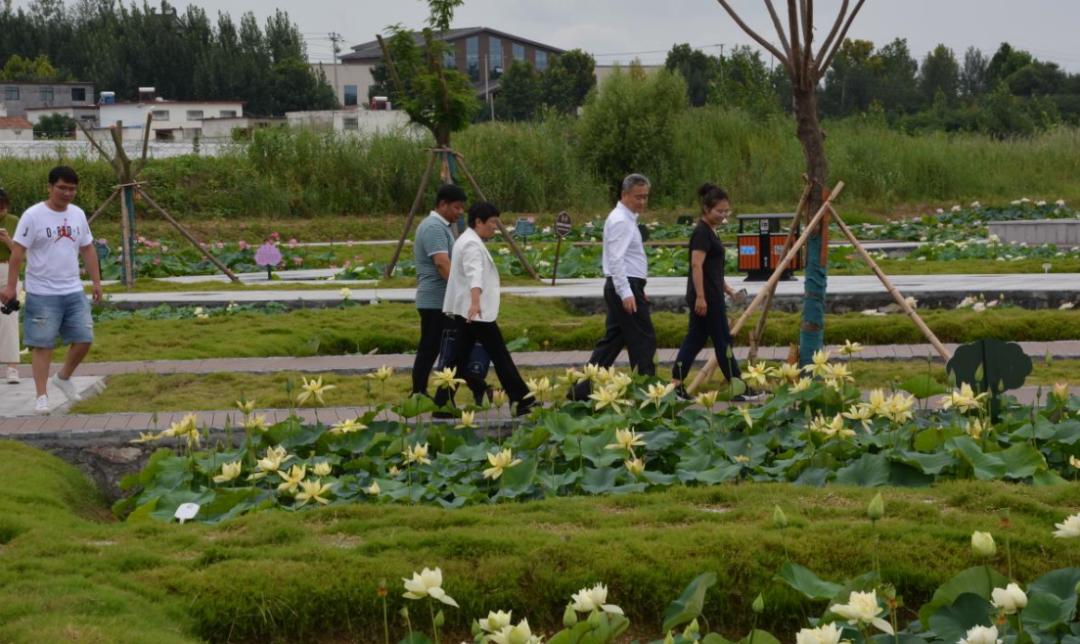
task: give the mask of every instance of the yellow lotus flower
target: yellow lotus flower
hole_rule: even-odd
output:
[[[602,386],[610,383],[612,377],[615,373],[615,367],[607,367],[595,366],[595,374],[593,377],[593,381],[598,385]],[[587,365],[585,369],[586,376],[587,374],[588,376],[590,368],[595,365]]]
[[[320,404],[326,404],[322,395],[326,392],[337,387],[333,385],[324,385],[321,376],[317,379],[313,378],[309,380],[302,378],[303,384],[296,400],[299,405],[304,405],[310,400],[316,401]]]
[[[287,473],[279,470],[276,472],[284,481],[278,485],[277,491],[281,492],[294,493],[298,485],[307,475],[306,466],[300,465],[293,465]]]
[[[809,389],[812,383],[811,379],[803,377],[797,380],[790,388],[790,392],[795,393],[806,391]]]
[[[140,444],[154,442],[162,439],[163,437],[161,433],[156,434],[152,432],[140,432],[139,437],[130,441],[131,443]]]
[[[582,373],[584,378],[590,381],[596,381],[600,372],[602,368],[597,365],[593,364],[588,364],[583,368]]]
[[[855,432],[845,427],[844,419],[841,414],[836,414],[830,421],[826,421],[824,417],[819,415],[811,421],[810,430],[816,433],[822,434],[826,440],[835,437],[841,438],[854,436]]]
[[[334,424],[328,432],[335,435],[342,435],[361,431],[367,429],[367,426],[360,422],[359,419],[347,419]]]
[[[538,401],[543,401],[546,394],[550,393],[553,389],[552,383],[547,376],[536,379],[527,379],[526,384],[529,392],[524,398],[532,398]]]
[[[624,466],[629,472],[631,474],[636,477],[641,476],[645,469],[645,462],[640,458],[635,456],[635,458],[624,461]]]
[[[828,350],[822,349],[814,353],[812,357],[812,363],[805,366],[803,370],[815,376],[824,376],[826,367],[829,365],[830,354]]]
[[[385,382],[393,376],[394,370],[386,365],[382,365],[375,372],[367,374],[367,378],[376,380],[380,382]]]
[[[981,420],[977,418],[968,419],[966,430],[969,436],[975,440],[979,440],[986,428],[984,426]]]
[[[441,568],[429,569],[425,567],[420,573],[414,572],[411,579],[402,579],[406,592],[402,595],[406,598],[418,600],[428,597],[458,608],[458,603],[441,589],[442,581]]]
[[[471,411],[462,411],[459,424],[455,425],[455,429],[473,428],[476,427],[475,422],[475,412]]]
[[[585,374],[582,372],[572,367],[566,369],[563,378],[568,387],[572,387],[586,378]]]
[[[620,449],[632,452],[634,447],[644,447],[647,443],[631,428],[617,429],[615,433],[615,438],[616,442],[606,446],[606,449],[612,450],[616,450]]]
[[[864,430],[869,431],[869,422],[874,416],[873,411],[870,405],[866,403],[859,403],[850,407],[849,410],[842,414],[844,418],[855,421],[859,421]]]
[[[364,489],[366,493],[373,496],[377,496],[381,493],[381,489],[377,481],[373,481],[371,485]]]
[[[764,361],[748,365],[746,371],[743,375],[743,380],[753,388],[759,389],[763,389],[767,386],[769,369]]]
[[[659,407],[664,398],[671,394],[675,389],[675,385],[670,383],[666,385],[656,383],[648,386],[646,390],[641,391],[645,398],[641,405],[642,409],[650,404]]]
[[[456,377],[457,370],[456,367],[433,372],[432,377],[432,383],[439,389],[445,389],[456,390],[458,386],[466,384],[466,380]]]
[[[748,428],[753,428],[753,419],[746,407],[739,406],[738,410],[742,417]]]
[[[497,389],[492,392],[491,399],[493,405],[497,408],[499,408],[507,404],[509,400],[507,393],[502,389]]]
[[[268,428],[265,414],[256,416],[248,416],[245,421],[244,425],[245,429],[254,432],[256,431],[261,432],[266,432]]]
[[[314,501],[321,504],[328,504],[329,500],[323,496],[330,492],[331,486],[328,484],[323,484],[317,479],[313,481],[306,480],[299,483],[301,490],[294,496],[297,503],[297,507],[303,506],[309,501]]]
[[[403,457],[406,464],[416,463],[423,464],[430,464],[431,460],[428,458],[429,448],[428,443],[414,445],[406,448],[403,452]]]
[[[831,379],[840,383],[855,382],[847,365],[843,363],[838,364],[827,364],[823,366],[823,377],[827,379]]]
[[[348,287],[344,287],[339,290],[339,296],[344,300],[350,299],[351,295],[351,291]]]
[[[1067,402],[1069,398],[1069,383],[1061,382],[1053,385],[1051,392],[1051,396],[1061,402]]]
[[[915,397],[901,392],[897,392],[888,398],[886,405],[888,418],[895,423],[903,423],[910,420],[914,417]]]
[[[200,438],[201,438],[197,424],[197,418],[196,414],[188,414],[181,420],[175,423],[171,424],[169,428],[162,432],[159,436],[164,437],[173,437],[186,439],[189,448],[200,446]]]
[[[960,389],[952,392],[943,398],[941,405],[942,409],[946,409],[955,408],[962,413],[966,413],[980,409],[988,394],[984,392],[976,395],[970,384],[965,382],[961,384]]]
[[[594,409],[598,411],[606,407],[610,408],[613,412],[617,414],[621,413],[623,406],[629,404],[629,401],[621,399],[622,391],[611,383],[602,387],[590,394],[590,399],[595,401]]]
[[[878,388],[871,390],[867,403],[874,416],[889,417],[889,410],[888,401],[883,389]]]
[[[501,477],[505,469],[516,466],[523,461],[520,459],[513,459],[511,449],[507,448],[500,451],[487,454],[487,460],[491,466],[483,471],[483,477],[488,479],[495,480]]]
[[[387,469],[388,476],[392,477],[396,477],[400,475],[401,471],[396,465],[392,465]]]
[[[315,464],[312,471],[314,475],[320,478],[330,476],[332,472],[332,465],[328,462],[322,461],[316,464]]]
[[[612,367],[610,371],[609,384],[610,384],[619,390],[620,394],[624,393],[629,386],[633,381],[632,377],[625,373],[619,372]]]
[[[718,396],[718,392],[714,390],[709,392],[702,392],[695,397],[695,403],[710,410],[715,406]]]
[[[250,415],[254,410],[256,406],[256,400],[238,400],[235,404],[239,410],[243,413],[245,417]]]
[[[212,480],[216,483],[225,483],[236,479],[241,473],[241,461],[232,461],[234,462],[223,463],[221,470],[221,474],[214,476]]]
[[[1080,469],[1080,458],[1074,456],[1070,456],[1069,461],[1070,465],[1075,469]]]
[[[839,352],[844,355],[849,357],[863,351],[864,347],[860,343],[847,340],[846,339],[844,345],[840,347]]]
[[[791,364],[786,362],[781,364],[773,370],[772,375],[777,378],[793,384],[799,381],[801,373],[797,365]]]
[[[258,480],[270,473],[278,471],[281,465],[288,457],[286,449],[280,446],[267,448],[265,457],[256,462],[257,472],[253,473],[249,478],[251,480]]]

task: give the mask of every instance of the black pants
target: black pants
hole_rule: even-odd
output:
[[[417,309],[420,316],[421,324],[420,342],[416,354],[412,371],[412,393],[419,393],[426,394],[428,382],[431,372],[439,353],[444,329],[448,327],[450,320],[440,309]]]
[[[455,316],[451,323],[455,331],[455,352],[448,365],[462,372],[475,343],[479,342],[489,355],[499,380],[511,402],[517,403],[523,400],[528,390],[512,359],[500,330],[496,322],[467,322],[464,317]],[[435,395],[435,402],[441,406],[451,399],[450,392],[441,388]]]
[[[628,351],[631,368],[644,375],[655,375],[656,337],[650,314],[650,306],[644,295],[645,279],[629,278],[630,286],[638,308],[634,314],[627,313],[610,277],[605,281],[604,294],[607,311],[605,334],[596,345],[588,363],[610,368],[625,347]],[[591,387],[589,381],[582,381],[570,391],[568,397],[574,400],[581,400],[588,397]]]
[[[684,380],[699,352],[704,348],[707,339],[711,339],[714,345],[715,355],[721,370],[727,380],[741,377],[737,361],[733,354],[734,343],[731,335],[724,302],[716,302],[708,301],[706,316],[698,316],[691,307],[687,334],[682,343],[672,370],[672,377],[677,380]],[[731,357],[727,354],[732,351]]]

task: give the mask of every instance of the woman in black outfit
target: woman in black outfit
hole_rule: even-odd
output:
[[[718,364],[727,380],[740,377],[739,367],[733,356],[733,344],[726,312],[725,294],[734,295],[734,291],[724,280],[725,262],[725,249],[713,228],[726,222],[731,213],[729,197],[725,191],[709,182],[698,189],[701,206],[701,217],[690,238],[690,273],[688,277],[686,302],[690,308],[688,331],[679,351],[671,373],[679,395],[685,399],[689,397],[683,385],[691,366],[708,339],[712,339]]]

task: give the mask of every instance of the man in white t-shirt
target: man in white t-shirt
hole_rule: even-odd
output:
[[[11,253],[7,284],[0,292],[0,302],[8,302],[17,296],[16,285],[20,267],[25,255],[28,264],[23,285],[27,293],[24,308],[24,342],[32,351],[32,367],[37,397],[34,411],[44,414],[49,412],[47,385],[49,381],[73,402],[80,398],[69,378],[88,353],[93,340],[93,320],[80,277],[79,260],[80,255],[93,283],[93,301],[98,304],[102,297],[99,264],[84,210],[72,204],[77,191],[78,175],[71,167],[59,166],[49,172],[48,199],[31,207],[24,212],[14,235],[14,248]],[[71,344],[64,365],[50,380],[48,376],[57,336],[66,344]]]

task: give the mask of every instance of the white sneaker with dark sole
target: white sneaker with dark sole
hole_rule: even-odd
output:
[[[7,371],[7,375],[6,382],[9,384],[18,384],[20,381],[20,376],[17,368],[12,367],[8,367]]]
[[[77,402],[81,400],[81,397],[76,390],[74,384],[69,380],[61,379],[58,374],[56,374],[50,378],[50,383],[62,391],[69,401],[73,402]]]
[[[46,415],[50,413],[48,395],[38,396],[35,403],[35,413],[41,415]]]

